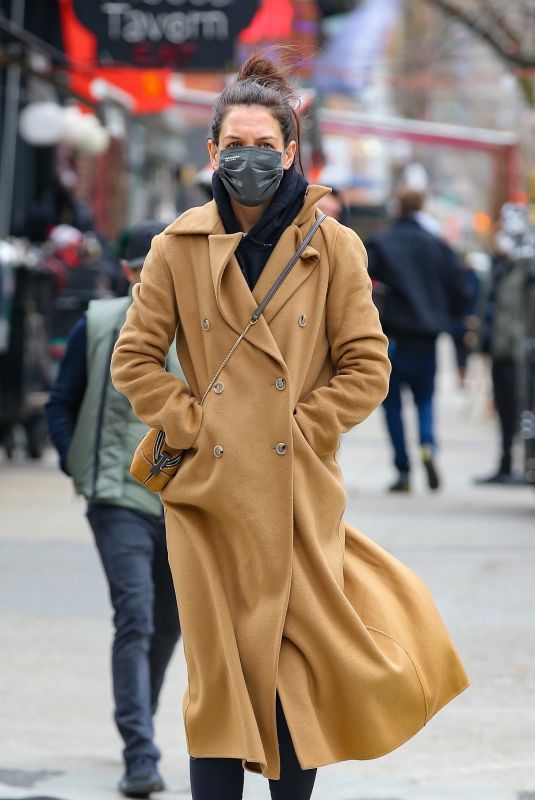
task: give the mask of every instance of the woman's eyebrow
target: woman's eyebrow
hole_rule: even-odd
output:
[[[224,136],[223,139],[226,140],[226,139],[241,140],[241,135],[229,133]],[[272,135],[268,135],[264,136],[261,136],[256,139],[256,141],[261,141],[276,140],[276,137]]]

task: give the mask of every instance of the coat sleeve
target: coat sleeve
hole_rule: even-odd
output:
[[[50,438],[60,457],[60,467],[64,473],[68,475],[67,462],[68,452],[87,385],[87,325],[86,318],[84,314],[74,326],[69,334],[66,349],[44,410],[47,421]]]
[[[468,309],[470,297],[469,295],[468,276],[467,270],[463,268],[456,253],[445,243],[443,243],[445,255],[444,261],[445,267],[445,281],[448,298],[448,308],[450,315],[453,319],[459,319],[468,313]]]
[[[376,242],[373,239],[366,243],[368,274],[372,280],[384,281],[384,266],[380,248]]]
[[[295,411],[295,420],[314,451],[320,455],[331,453],[337,449],[340,435],[365,419],[382,401],[387,394],[390,365],[387,353],[387,340],[382,331],[377,311],[371,296],[371,282],[368,276],[366,252],[359,238],[353,231],[340,226],[331,255],[332,275],[326,303],[326,324],[334,375],[327,385],[313,390],[307,398],[297,404]]]
[[[165,367],[170,345],[175,336],[179,321],[173,277],[161,251],[159,236],[153,239],[152,246],[141,271],[141,282],[135,285],[132,292],[133,302],[129,309],[112,357],[111,370],[112,378],[115,388],[128,397],[136,415],[146,424],[152,427],[163,429],[167,443],[175,449],[187,449],[192,446],[200,429],[202,417],[202,406],[191,394],[185,382],[166,371]]]

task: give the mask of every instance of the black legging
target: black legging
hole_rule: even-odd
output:
[[[501,432],[501,446],[502,450],[499,469],[500,473],[510,474],[512,467],[512,451],[514,438],[519,428],[519,420],[517,390],[517,368],[515,359],[495,359],[492,364],[492,374],[494,401],[498,415]]]
[[[192,800],[242,800],[244,780],[244,772],[241,759],[221,758],[190,758],[190,773]],[[297,758],[278,694],[277,693],[276,704],[277,730],[281,764],[280,780],[269,780],[269,784],[272,800],[310,800],[316,776],[317,769],[302,770]]]

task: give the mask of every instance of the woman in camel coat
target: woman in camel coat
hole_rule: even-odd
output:
[[[214,171],[214,201],[185,213],[154,240],[112,361],[113,380],[145,423],[164,430],[168,446],[188,450],[178,473],[163,490],[170,561],[178,600],[188,671],[188,685],[183,704],[194,800],[236,800],[241,797],[244,766],[269,778],[272,798],[306,800],[311,796],[316,767],[346,759],[367,759],[386,753],[407,740],[443,705],[466,686],[466,675],[425,587],[413,573],[344,522],[345,492],[336,454],[341,434],[365,419],[385,397],[390,372],[386,343],[371,296],[364,248],[355,233],[327,217],[256,325],[252,326],[201,406],[200,400],[213,375],[252,314],[319,215],[316,202],[330,190],[308,184],[295,168],[298,132],[288,85],[270,62],[253,56],[215,104],[209,148]],[[188,385],[165,372],[165,357],[174,336]]]

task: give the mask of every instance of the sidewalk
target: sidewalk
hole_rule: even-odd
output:
[[[440,465],[445,478],[444,490],[435,495],[428,494],[419,471],[412,496],[389,496],[383,491],[393,477],[380,412],[344,438],[340,459],[349,495],[346,518],[412,567],[426,580],[459,648],[473,683],[470,689],[437,715],[419,735],[391,755],[372,762],[349,762],[320,769],[312,800],[535,800],[535,624],[533,618],[535,559],[535,494],[531,488],[473,487],[471,478],[491,471],[496,462],[495,430],[480,396],[458,392],[449,369],[450,349],[443,350],[439,401]],[[57,471],[54,454],[49,453],[41,464],[0,465],[0,641],[3,655],[0,665],[0,800],[117,800],[116,785],[121,773],[120,743],[113,726],[109,672],[110,612],[104,580],[80,501],[74,498],[68,480]],[[161,766],[170,791],[154,796],[166,800],[190,797],[187,756],[180,708],[186,677],[181,646],[169,671],[157,719],[157,739],[164,755]],[[245,800],[268,799],[267,781],[247,773]]]

